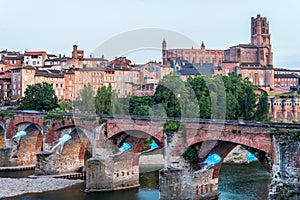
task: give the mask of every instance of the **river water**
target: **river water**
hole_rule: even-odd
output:
[[[266,200],[268,193],[268,186],[271,180],[270,175],[257,161],[249,164],[223,164],[219,176],[219,195],[221,200]],[[83,192],[85,185],[84,183],[73,186],[72,187],[57,191],[48,192],[33,194],[27,194],[17,197],[9,198],[9,200],[83,200],[155,200],[159,199],[158,170],[154,170],[147,168],[141,169],[140,180],[141,188],[113,192],[91,193],[87,194]],[[31,170],[26,172],[20,172],[0,173],[0,177],[25,177],[34,173]]]

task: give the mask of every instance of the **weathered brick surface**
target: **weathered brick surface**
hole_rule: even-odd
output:
[[[2,128],[2,131],[0,133],[0,148],[4,146],[4,133]]]
[[[300,197],[300,168],[299,164],[300,152],[300,142],[298,141],[292,142],[288,142],[289,139],[278,136],[274,136],[275,144],[275,149],[277,154],[277,158],[275,163],[273,166],[272,175],[273,179],[270,188],[269,198],[272,200],[281,199],[294,200],[298,200]]]
[[[17,162],[18,166],[30,165],[34,165],[36,160],[36,153],[41,151],[42,142],[41,137],[39,130],[32,130],[34,131],[30,131],[27,136],[20,139],[19,144],[17,150],[16,159],[17,157]],[[40,135],[39,137],[37,136]]]
[[[150,121],[142,120],[141,120],[121,119],[109,119],[108,122],[108,138],[111,138],[118,134],[122,132],[131,131],[139,131],[143,133],[146,133],[151,136],[159,140],[159,141],[163,141],[163,122],[161,121],[154,121],[148,120]]]
[[[139,155],[132,153],[125,153],[121,154],[123,155],[112,157],[106,157],[105,159],[99,158],[95,159],[91,159],[88,161],[87,172],[87,191],[105,191],[118,190],[135,187],[139,187],[139,167],[135,160],[138,160]]]

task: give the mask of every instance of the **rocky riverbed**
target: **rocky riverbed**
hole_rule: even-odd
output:
[[[73,185],[83,182],[82,180],[72,180],[53,178],[39,178],[35,179],[25,178],[0,178],[0,199],[21,195],[27,193],[35,193],[49,191],[57,190],[72,186]]]

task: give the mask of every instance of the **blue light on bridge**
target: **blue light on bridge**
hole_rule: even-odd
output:
[[[55,150],[59,145],[63,144],[72,138],[69,134],[67,134],[63,135],[60,139],[59,137],[58,143],[54,146],[53,145],[52,150]]]
[[[248,163],[252,162],[256,160],[257,160],[256,156],[250,152],[248,151],[247,153],[247,157]]]
[[[24,131],[20,131],[16,133],[13,137],[13,138],[22,137],[26,136],[28,134]]]
[[[202,167],[201,169],[193,173],[200,173],[205,171],[213,167],[222,161],[222,160],[221,156],[215,153],[210,155],[205,159],[205,161],[201,163]]]
[[[131,149],[131,145],[129,143],[125,142],[124,142],[120,148],[120,151],[129,151]]]
[[[159,147],[155,141],[153,139],[152,142],[150,145],[151,149],[155,149],[159,148]]]
[[[216,153],[209,155],[204,162],[205,163],[210,165],[214,165],[213,166],[221,162],[222,158],[217,154]]]
[[[66,135],[62,135],[64,136],[59,139],[59,143],[64,143],[71,139],[72,137],[68,134],[64,134]]]

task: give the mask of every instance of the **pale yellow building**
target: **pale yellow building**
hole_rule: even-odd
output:
[[[37,70],[33,67],[29,66],[25,67],[23,67],[15,68],[11,69],[12,73],[12,99],[16,100],[21,98],[25,96],[25,91],[28,85],[33,85],[33,84],[46,82],[53,85],[53,88],[58,99],[63,99],[64,97],[64,87],[65,85],[64,74],[57,70]]]
[[[98,88],[104,85],[105,70],[102,68],[82,68],[80,69],[75,69],[74,72],[74,84],[72,87],[69,83],[68,86],[68,88],[73,88],[74,90],[74,97],[75,99],[78,97],[79,93],[84,87],[84,86],[89,84],[92,86],[94,95],[94,97],[97,93]],[[71,90],[73,89],[68,89]]]
[[[135,85],[139,83],[139,71],[136,70],[131,68],[125,68],[121,69],[115,69],[115,85],[113,88],[117,93],[119,98],[125,98],[133,94],[133,85]]]

